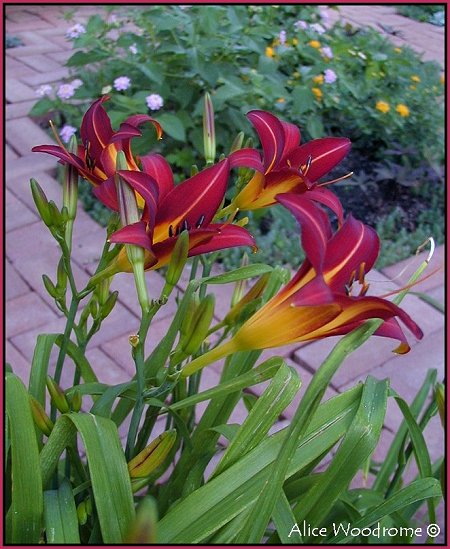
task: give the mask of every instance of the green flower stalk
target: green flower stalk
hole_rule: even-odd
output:
[[[63,207],[66,207],[68,218],[66,225],[65,235],[65,239],[69,250],[71,250],[72,244],[73,224],[76,216],[78,195],[78,179],[79,177],[78,170],[72,165],[68,163],[65,166],[65,175],[63,187]],[[78,144],[75,136],[72,136],[69,143],[68,152],[76,155],[78,151]]]
[[[210,94],[206,91],[204,98],[203,125],[204,152],[207,165],[211,165],[214,163],[216,154],[215,125],[214,120],[214,110]]]
[[[125,244],[126,253],[129,261],[132,266],[140,306],[144,313],[148,312],[149,308],[149,301],[144,271],[145,261],[144,248],[133,244]],[[123,227],[136,223],[140,221],[140,215],[137,204],[136,195],[133,189],[125,182],[121,176],[116,173],[115,178],[121,223]],[[117,171],[128,169],[125,155],[122,151],[118,151],[117,156]]]

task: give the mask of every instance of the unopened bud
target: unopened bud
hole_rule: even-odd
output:
[[[186,355],[190,355],[196,352],[204,341],[207,335],[214,312],[215,300],[214,295],[209,294],[201,301],[196,311],[190,327],[190,332],[182,342],[181,340],[181,346],[182,350]]]
[[[166,281],[169,286],[174,287],[178,282],[187,261],[189,249],[189,232],[185,229],[178,237],[171,255],[171,258],[167,270]]]
[[[61,388],[50,376],[47,376],[47,382],[46,382],[49,393],[53,402],[58,409],[62,413],[68,413],[70,410],[66,397],[63,390]]]
[[[102,319],[104,319],[110,314],[116,303],[118,298],[119,292],[115,291],[110,294],[108,298],[104,304],[101,308],[100,315]]]
[[[134,545],[153,544],[157,544],[157,538],[156,533],[158,518],[158,508],[155,500],[151,496],[145,496],[142,500],[137,508],[136,517],[125,539],[125,543]]]
[[[207,92],[204,97],[203,127],[204,153],[207,164],[213,164],[215,160],[216,152],[215,127],[214,118],[214,110],[210,94]]]
[[[54,425],[46,413],[42,405],[31,395],[29,395],[30,405],[34,421],[38,428],[48,437],[53,429]]]
[[[231,308],[243,297],[247,282],[245,278],[236,282],[233,294],[231,300]],[[244,252],[240,265],[240,267],[246,267],[249,263],[249,258],[248,253]]]
[[[31,190],[34,201],[39,214],[42,219],[49,228],[53,223],[48,200],[43,190],[36,180],[32,178],[30,181]]]
[[[42,277],[43,283],[45,288],[50,296],[56,299],[57,298],[59,297],[59,293],[58,290],[48,276],[44,274]]]
[[[155,439],[143,450],[132,459],[128,464],[129,473],[131,478],[140,478],[147,477],[161,465],[174,445],[176,438],[176,431],[173,430],[164,432]]]
[[[232,308],[225,317],[223,322],[229,325],[234,323],[246,305],[257,299],[261,297],[269,281],[270,273],[265,273],[267,274],[262,275],[256,283],[250,289]]]
[[[97,301],[93,296],[90,300],[88,304],[90,314],[94,319],[98,317],[98,305]]]
[[[435,398],[442,426],[445,428],[445,386],[441,383],[437,383],[435,389]]]
[[[95,288],[94,293],[97,297],[99,304],[104,305],[110,296],[109,291],[110,286],[112,278],[106,278],[102,280],[101,280],[97,286]]]
[[[54,201],[50,200],[48,203],[49,210],[51,219],[51,225],[57,226],[61,226],[63,222],[63,218],[60,211],[59,210]]]
[[[181,339],[185,338],[191,331],[191,327],[194,316],[197,309],[200,304],[200,302],[198,294],[191,294],[190,299],[187,306],[187,310],[181,322],[180,329],[180,337]]]
[[[245,134],[241,130],[238,134],[233,141],[233,142],[230,148],[230,154],[236,151],[241,149],[243,144]]]
[[[82,397],[81,392],[77,389],[75,389],[72,395],[71,400],[71,407],[74,412],[78,412],[81,410],[82,402]]]
[[[198,174],[199,172],[198,166],[196,165],[192,165],[191,168],[190,172],[190,176],[192,177]]]
[[[63,258],[62,257],[58,263],[57,272],[57,287],[59,291],[59,292],[63,293],[65,290],[67,286],[67,274],[65,269],[64,262]]]

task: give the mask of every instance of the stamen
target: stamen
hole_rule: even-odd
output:
[[[353,176],[354,172],[349,172],[349,173],[336,179],[324,182],[317,185],[319,187],[332,184],[343,180],[349,178]]]
[[[305,169],[305,175],[307,174],[308,170],[309,170],[312,163],[312,155],[308,155],[310,156],[308,157]]]
[[[170,225],[168,231],[169,236],[171,239],[174,235],[173,227],[174,226]]]
[[[180,232],[181,232],[180,227],[180,226],[179,224],[176,228],[175,232],[175,236],[179,236]]]
[[[188,221],[185,219],[182,224],[181,229],[182,231],[187,230],[185,231],[189,231],[190,227]]]
[[[59,146],[70,156],[70,155],[66,148],[62,142],[59,136],[52,120],[49,120],[49,123],[53,134]]]
[[[205,215],[202,214],[198,220],[197,219],[196,225],[195,225],[197,229],[201,228],[202,225],[205,219]]]
[[[434,254],[435,250],[435,242],[433,238],[434,237],[430,237],[418,247],[416,251],[416,255],[417,255],[425,248],[429,241],[430,245],[430,251],[426,259],[426,263],[429,263]]]
[[[358,281],[360,284],[364,284],[365,266],[365,262],[364,262],[360,264],[359,275]]]

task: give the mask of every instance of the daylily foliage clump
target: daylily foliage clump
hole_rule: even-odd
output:
[[[142,124],[153,125],[158,139],[164,139],[164,128],[149,115],[131,115],[114,131],[104,106],[107,96],[93,102],[81,123],[81,143],[35,146],[34,151],[53,155],[66,166],[62,208],[47,199],[37,181],[30,182],[38,211],[62,250],[55,283],[45,274],[44,285],[67,320],[65,333],[39,336],[27,390],[13,373],[7,375],[7,411],[10,424],[12,483],[9,487],[8,538],[13,543],[277,543],[292,543],[285,525],[306,520],[317,527],[326,524],[329,514],[338,513],[341,521],[355,520],[346,510],[355,509],[361,521],[379,508],[389,510],[378,518],[390,522],[390,514],[427,500],[430,522],[435,522],[434,499],[441,493],[420,429],[401,397],[389,391],[388,382],[371,379],[320,405],[327,386],[347,355],[373,334],[397,340],[396,353],[404,354],[411,350],[403,326],[420,340],[422,330],[399,305],[406,289],[394,301],[370,295],[366,278],[378,256],[381,241],[374,230],[344,211],[331,186],[336,180],[322,180],[351,150],[346,137],[324,137],[301,144],[300,129],[268,112],[256,109],[247,114],[262,147],[242,147],[243,139],[238,137],[227,156],[216,158],[213,104],[207,93],[204,112],[204,169],[193,168],[191,176],[177,184],[169,162],[155,150],[141,156],[133,155],[132,139],[140,137]],[[239,270],[211,274],[221,250],[237,246],[250,253],[259,247],[244,212],[282,205],[298,221],[299,237],[293,246],[302,247],[306,258],[291,279],[283,267],[243,262]],[[131,380],[112,386],[101,381],[105,374],[87,360],[87,345],[117,304],[120,294],[112,289],[115,277],[126,277],[134,275],[140,322],[123,342],[136,372]],[[393,444],[392,458],[378,466],[379,480],[374,500],[367,499],[348,487],[356,473],[367,466],[381,434],[388,395],[398,399],[416,451],[420,447],[419,478],[406,488],[401,485],[404,463],[412,457],[409,449]],[[91,184],[94,196],[112,211],[98,265],[84,288],[77,287],[71,264],[78,184]],[[331,337],[345,335],[318,370],[297,407],[289,427],[273,435],[270,430],[300,389],[302,373],[277,356],[259,363],[262,350]],[[175,294],[177,309],[164,335],[149,355],[145,343],[152,335],[152,321]],[[235,284],[229,311],[217,305],[211,289],[223,284]],[[205,390],[200,380],[205,368],[221,368],[220,383]],[[61,388],[67,358],[76,363],[72,386]],[[248,412],[241,426],[230,422],[231,413],[243,400]],[[316,473],[315,468],[334,447],[337,453],[324,472]],[[25,459],[35,475],[26,498],[20,488],[30,475]],[[155,269],[166,279],[162,291],[154,294]],[[59,347],[54,373],[48,374],[51,347]],[[248,394],[249,388],[267,380],[270,385],[258,395]],[[434,382],[435,373],[429,373],[421,399]],[[78,451],[77,432],[82,439],[85,453]],[[317,542],[296,534],[295,542]],[[404,462],[397,465],[398,452],[404,452]],[[321,498],[320,513],[311,503]],[[208,403],[201,415],[197,404]],[[342,541],[330,533],[328,541]]]

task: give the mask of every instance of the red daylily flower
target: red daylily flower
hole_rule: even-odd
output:
[[[249,182],[233,200],[228,209],[254,210],[276,204],[276,194],[292,192],[300,194],[308,192],[308,197],[331,208],[342,222],[343,215],[341,206],[335,195],[316,182],[344,158],[351,148],[351,144],[348,138],[329,137],[313,140],[300,146],[300,130],[292,124],[280,120],[270,112],[255,110],[246,114],[259,136],[263,150],[262,160],[254,149],[244,149],[233,153],[230,157],[232,167],[245,166],[257,171]]]
[[[364,280],[364,274],[371,269],[378,255],[380,243],[375,231],[350,215],[339,230],[333,236],[328,218],[315,203],[293,194],[285,194],[277,197],[278,201],[286,207],[296,216],[302,227],[302,241],[307,257],[292,280],[256,313],[242,325],[232,339],[191,362],[183,370],[183,376],[187,376],[210,363],[237,351],[270,348],[298,342],[309,341],[348,333],[368,319],[376,318],[384,320],[376,335],[397,339],[400,343],[395,352],[402,354],[409,351],[409,345],[397,319],[398,317],[418,339],[423,335],[418,326],[402,309],[385,299],[365,295],[368,287]],[[351,295],[355,279],[362,285],[359,295]]]
[[[124,152],[129,170],[140,170],[131,152],[131,139],[142,135],[138,127],[147,122],[153,124],[157,133],[158,140],[162,135],[162,130],[160,124],[148,115],[138,114],[127,118],[120,126],[118,131],[114,132],[109,118],[102,105],[109,97],[103,96],[92,104],[83,117],[80,131],[82,143],[79,147],[77,155],[69,153],[62,143],[58,145],[44,145],[33,147],[32,152],[44,152],[55,156],[65,163],[72,165],[79,171],[80,175],[92,183],[96,187],[116,173],[116,157],[119,150]],[[143,169],[145,172],[145,164],[141,159]]]
[[[189,257],[230,247],[245,245],[255,247],[255,241],[246,229],[236,225],[211,223],[222,201],[226,190],[229,173],[229,160],[224,160],[175,186],[171,169],[162,156],[156,154],[147,156],[143,161],[147,173],[132,171],[118,171],[119,175],[144,199],[145,205],[141,220],[134,224],[125,226],[111,235],[110,242],[139,245],[145,249],[145,269],[156,269],[168,263],[180,232],[184,230],[189,230]],[[114,180],[110,178],[93,191],[98,198],[114,210],[118,210],[118,204]],[[108,270],[116,272],[131,271],[131,266],[123,249]]]

